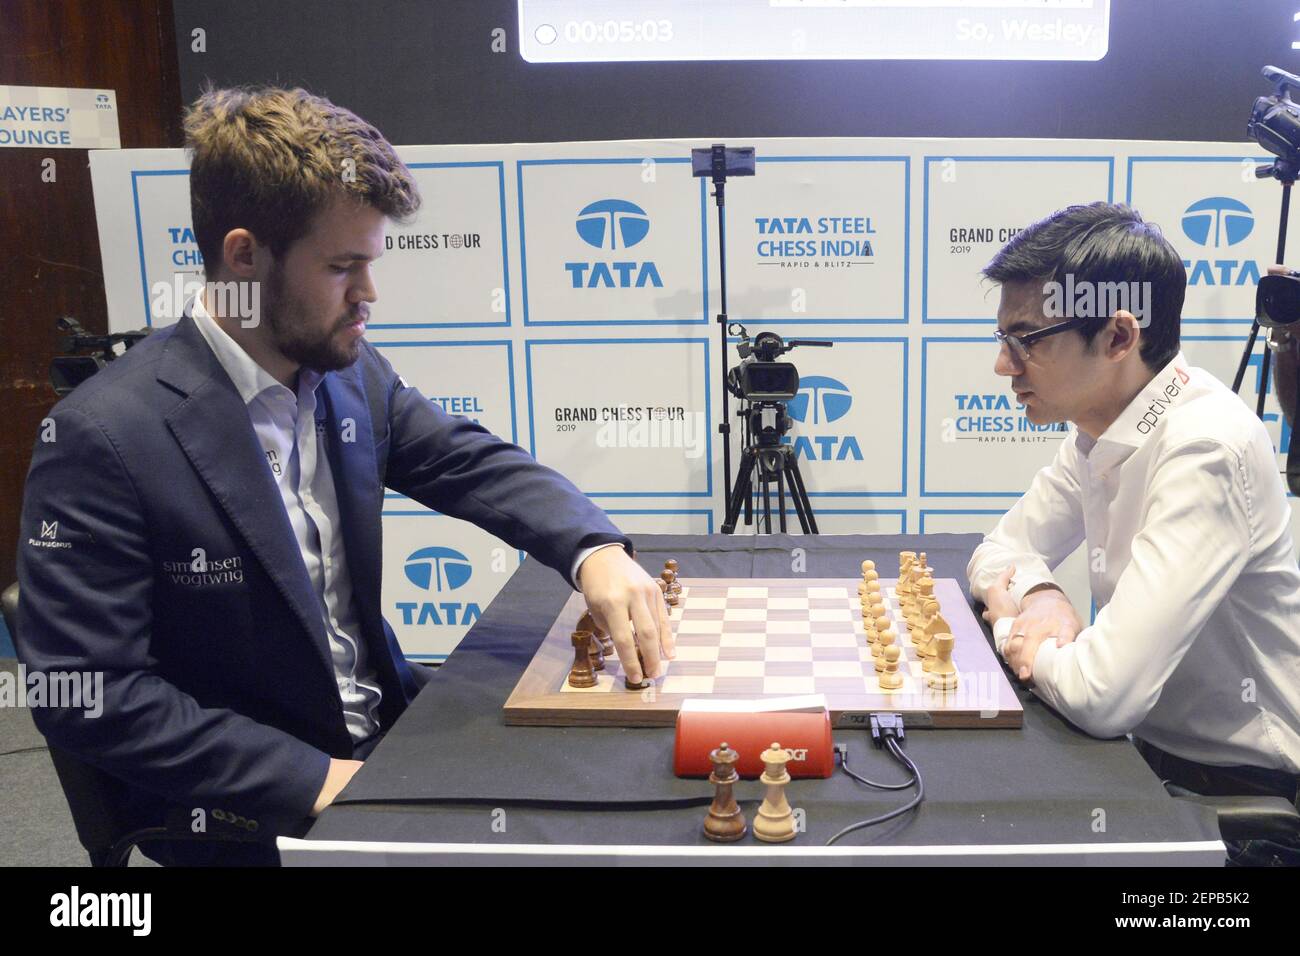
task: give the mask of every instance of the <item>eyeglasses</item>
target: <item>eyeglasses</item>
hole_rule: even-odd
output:
[[[1081,318],[1076,318],[1051,326],[1022,334],[1010,334],[999,328],[993,331],[993,336],[1000,346],[1004,343],[1008,344],[1014,357],[1021,361],[1029,359],[1029,346],[1043,338],[1081,326],[1085,320]]]

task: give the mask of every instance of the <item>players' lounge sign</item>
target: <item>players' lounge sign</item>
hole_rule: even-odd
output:
[[[114,90],[8,86],[0,86],[0,147],[100,149],[120,149],[120,141]]]

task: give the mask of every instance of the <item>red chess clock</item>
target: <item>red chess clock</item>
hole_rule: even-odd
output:
[[[764,767],[760,754],[778,740],[790,756],[786,769],[792,778],[828,778],[833,774],[834,762],[830,717],[828,710],[808,711],[732,712],[683,708],[677,717],[674,756],[674,773],[680,777],[707,777],[713,769],[709,754],[724,741],[737,753],[736,771],[741,778],[757,778],[763,773]]]

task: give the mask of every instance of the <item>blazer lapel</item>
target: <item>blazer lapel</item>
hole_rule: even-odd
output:
[[[332,671],[333,663],[315,594],[279,493],[250,424],[247,407],[190,316],[182,317],[160,360],[157,379],[187,396],[164,417],[183,451],[266,570],[311,637],[324,665]]]

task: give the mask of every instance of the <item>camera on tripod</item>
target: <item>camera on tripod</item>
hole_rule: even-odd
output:
[[[799,346],[833,347],[830,341],[792,339],[787,341],[775,332],[760,332],[752,341],[743,325],[735,323],[728,325],[728,333],[739,336],[737,348],[742,361],[727,372],[726,390],[744,403],[738,413],[744,424],[742,460],[722,527],[723,533],[732,533],[743,509],[749,524],[752,491],[759,490],[763,496],[766,531],[773,531],[768,485],[775,482],[777,488],[777,511],[784,531],[784,489],[788,483],[795,510],[805,533],[816,530],[811,507],[791,448],[781,442],[792,423],[784,404],[797,396],[800,382],[798,370],[792,363],[777,361],[779,356]]]
[[[767,447],[776,447],[792,424],[783,404],[797,397],[800,379],[797,369],[792,363],[778,361],[777,357],[801,345],[817,347],[832,347],[833,343],[826,341],[792,339],[787,342],[775,332],[761,332],[751,341],[743,325],[733,323],[728,332],[741,335],[736,347],[742,361],[728,372],[727,390],[737,398],[750,403],[750,407],[741,411],[752,443]]]
[[[1286,188],[1282,221],[1286,223],[1286,209],[1290,186],[1300,172],[1300,106],[1291,99],[1291,89],[1300,88],[1300,77],[1273,66],[1265,66],[1263,76],[1276,87],[1273,95],[1259,97],[1254,103],[1247,128],[1248,136],[1278,158],[1274,163],[1257,168],[1256,175],[1260,178],[1272,177],[1281,180]],[[1300,273],[1293,272],[1283,275],[1269,275],[1260,279],[1256,297],[1256,317],[1259,325],[1268,328],[1284,328],[1300,321]],[[1279,242],[1278,261],[1282,261],[1281,238]]]
[[[1256,178],[1275,178],[1283,185],[1275,262],[1284,263],[1291,190],[1300,175],[1300,106],[1291,99],[1291,91],[1300,87],[1300,77],[1273,66],[1265,66],[1262,71],[1264,78],[1274,85],[1273,95],[1256,98],[1247,127],[1248,136],[1277,158],[1271,163],[1255,168]],[[1260,327],[1274,330],[1260,361],[1255,408],[1257,417],[1264,418],[1265,399],[1269,389],[1270,361],[1274,350],[1300,327],[1300,272],[1263,276],[1257,286],[1255,320],[1252,324],[1232,386],[1234,393],[1239,391],[1252,358]],[[1295,494],[1300,494],[1300,443],[1293,441],[1288,451],[1286,466],[1287,483]],[[1300,385],[1298,381],[1295,401],[1300,402]]]

